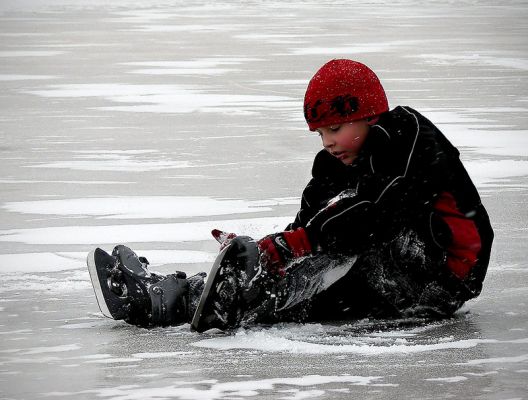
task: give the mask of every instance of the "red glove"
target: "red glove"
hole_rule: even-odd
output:
[[[234,233],[230,233],[222,231],[217,229],[212,229],[211,233],[216,240],[220,243],[220,250],[221,250],[228,246],[233,239],[238,236]]]
[[[260,259],[263,267],[272,273],[281,277],[285,275],[285,267],[288,261],[308,255],[312,252],[312,246],[304,228],[299,228],[295,230],[276,233],[265,237],[257,242],[260,252]]]

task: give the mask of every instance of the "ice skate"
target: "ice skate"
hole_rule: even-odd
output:
[[[327,289],[348,273],[356,261],[356,257],[330,258],[326,256],[307,258],[298,263],[289,265],[285,277],[279,277],[269,273],[261,264],[257,244],[250,238],[241,236],[236,238],[225,248],[221,251],[212,268],[207,282],[191,324],[192,329],[201,332],[214,328],[226,330],[256,323],[274,323],[282,320],[299,321],[306,319],[305,310],[309,309],[309,301],[317,295]]]
[[[259,262],[259,253],[255,242],[249,237],[240,236],[232,240],[230,244],[221,251],[214,263],[191,324],[192,329],[201,332],[209,329],[216,328],[223,330],[236,328],[249,313],[258,313],[264,308],[268,309],[273,299],[272,291],[275,283],[272,277],[263,270]]]
[[[103,315],[118,320],[124,320],[128,323],[144,327],[176,325],[190,321],[202,290],[205,273],[201,273],[187,279],[185,273],[179,272],[165,276],[148,271],[148,261],[143,257],[138,257],[132,250],[125,246],[120,245],[115,247],[111,255],[98,247],[88,254],[87,263],[98,304]]]

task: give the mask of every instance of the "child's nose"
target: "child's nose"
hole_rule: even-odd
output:
[[[323,134],[322,137],[323,146],[325,149],[329,149],[335,145],[335,140],[330,136],[332,135],[327,135]]]

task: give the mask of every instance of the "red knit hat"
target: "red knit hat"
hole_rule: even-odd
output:
[[[355,61],[344,59],[338,59],[330,61],[321,67],[309,82],[304,99],[304,114],[310,130],[313,131],[321,127],[343,123],[375,116],[388,111],[388,103],[385,92],[377,76],[370,68],[363,64]]]

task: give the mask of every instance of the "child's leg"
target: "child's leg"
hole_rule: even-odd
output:
[[[287,268],[285,277],[268,271],[266,260],[261,260],[258,244],[249,237],[238,236],[223,250],[214,265],[192,324],[192,328],[200,332],[211,328],[228,329],[256,323],[273,323],[281,321],[303,321],[308,318],[311,300],[320,293],[326,290],[345,276],[353,267],[356,257],[334,257],[324,254],[305,258]]]
[[[381,265],[378,269],[379,278],[374,275],[367,275],[367,282],[403,316],[445,317],[453,314],[464,302],[460,295],[461,282],[449,272],[446,263],[446,253],[433,244],[426,241],[416,232],[405,228],[393,240],[378,253],[380,258],[373,260],[375,265]]]
[[[431,245],[427,245],[415,231],[404,230],[391,240],[374,246],[360,255],[354,267],[346,277],[324,293],[313,300],[312,320],[327,316],[338,319],[372,317],[435,316],[449,316],[463,304],[458,293],[456,280],[450,276],[445,265],[445,254]]]

